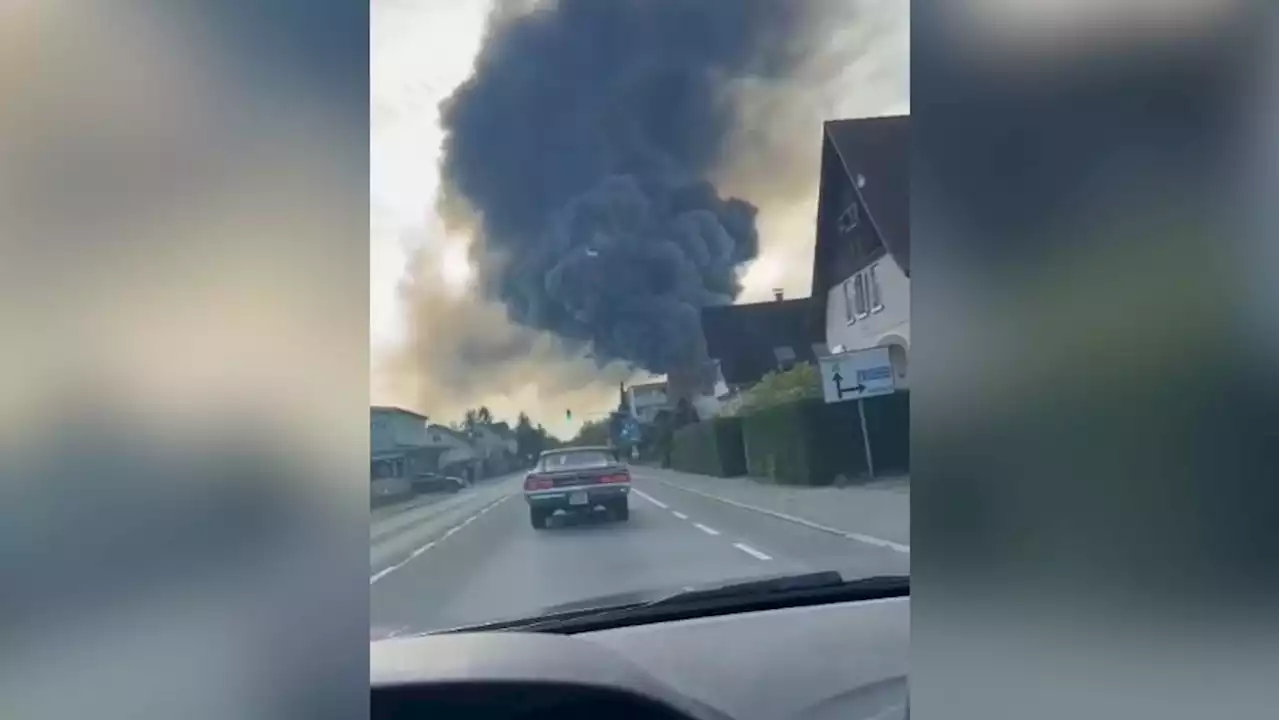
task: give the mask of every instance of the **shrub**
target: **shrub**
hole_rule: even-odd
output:
[[[746,466],[742,438],[742,422],[740,418],[720,417],[687,426],[675,432],[672,441],[671,466],[681,471],[723,477],[731,477],[745,474]]]
[[[822,397],[822,387],[818,367],[810,363],[801,363],[786,371],[776,371],[768,373],[757,383],[743,392],[737,411],[737,415],[745,415],[771,407]]]
[[[805,485],[828,485],[839,475],[857,479],[869,476],[856,401],[825,404],[821,399],[806,399],[794,402],[770,406],[743,417],[742,432],[748,474],[753,476],[769,478],[781,483]],[[909,395],[905,392],[866,399],[864,403],[877,473],[908,471]]]

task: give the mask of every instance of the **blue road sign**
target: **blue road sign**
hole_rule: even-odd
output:
[[[622,430],[623,438],[629,442],[638,442],[641,436],[640,425],[634,417],[629,417],[624,420]]]

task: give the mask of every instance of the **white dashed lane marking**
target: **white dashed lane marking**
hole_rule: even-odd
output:
[[[688,515],[677,510],[670,509],[668,505],[637,489],[632,488],[632,492],[646,501],[664,509],[668,509],[675,518],[687,521],[691,520]],[[733,547],[759,560],[766,561],[774,560],[772,556],[752,546],[742,542],[733,542]],[[704,533],[711,536],[717,536],[721,535],[720,531],[699,522],[690,521],[692,525]]]
[[[886,548],[904,554],[910,554],[910,545],[891,541],[881,538],[860,533],[846,531],[826,526],[806,519],[732,500],[691,488],[659,478],[653,478],[658,482],[676,489],[701,496],[733,506],[753,511],[824,532],[871,545]]]
[[[643,492],[633,488],[632,491],[633,493],[658,507],[668,510],[668,506],[664,503],[654,498]]]
[[[772,557],[744,543],[733,543],[734,547],[760,560],[771,560]]]
[[[432,548],[439,542],[453,535],[491,509],[495,507],[510,496],[503,496],[478,511],[473,515],[465,519],[457,525],[448,529],[436,540],[431,541],[415,549],[403,560],[379,571],[370,577],[370,585],[374,584],[394,571],[401,568],[411,560],[423,554],[428,550]]]

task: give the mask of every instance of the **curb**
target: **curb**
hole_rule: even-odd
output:
[[[753,511],[823,532],[879,547],[887,548],[900,553],[909,554],[911,546],[864,534],[849,532],[817,523],[806,519],[728,499],[699,490],[693,489],[661,478],[649,476],[655,481],[673,488],[694,494],[740,508]]]

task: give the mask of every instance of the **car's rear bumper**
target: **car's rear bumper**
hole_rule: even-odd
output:
[[[525,493],[525,499],[531,507],[543,510],[553,510],[560,509],[568,511],[590,510],[600,505],[607,505],[625,501],[630,492],[630,484],[609,484],[558,488]],[[576,493],[587,493],[588,500],[586,504],[574,505],[569,501]]]

